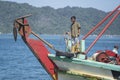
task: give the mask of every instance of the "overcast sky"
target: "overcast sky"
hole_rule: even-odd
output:
[[[102,10],[107,12],[112,10],[119,5],[120,5],[120,0],[5,0],[7,1],[11,1],[21,3],[29,3],[29,4],[37,7],[50,6],[54,8],[62,8],[68,6],[74,7],[72,6],[79,7],[84,7],[82,8],[92,7],[97,9]]]

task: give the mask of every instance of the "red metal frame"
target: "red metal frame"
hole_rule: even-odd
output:
[[[94,27],[81,39],[84,40],[91,34],[99,27],[101,26],[99,25],[101,25],[114,13],[120,8],[120,4],[116,9],[111,12],[103,19]]]
[[[82,39],[82,40],[85,40],[89,35],[92,34],[97,28],[100,27],[100,25],[102,25],[105,21],[115,13],[115,15],[113,16],[113,18],[109,21],[109,23],[103,28],[103,30],[101,31],[100,34],[96,37],[96,39],[91,43],[91,45],[88,47],[88,49],[85,51],[85,54],[87,54],[97,41],[99,40],[99,38],[104,34],[105,31],[109,28],[110,25],[113,23],[114,20],[117,18],[118,15],[120,14],[120,10],[119,9],[120,8],[120,5],[116,9],[111,12],[101,21],[94,27]],[[116,13],[115,12],[116,12]]]
[[[57,75],[57,70],[56,72],[57,67],[54,63],[53,61],[52,63],[52,59],[51,61],[48,56],[50,53],[42,41],[40,40],[33,39],[28,36],[32,33],[31,27],[30,27],[26,18],[26,16],[21,17],[23,18],[19,18],[15,20],[16,25],[13,26],[17,29],[23,40],[29,48],[33,53],[38,60],[47,72],[52,78],[54,80],[58,80]],[[26,27],[25,24],[28,24]],[[19,21],[20,19],[21,21],[22,22]],[[16,32],[15,33],[16,35]]]

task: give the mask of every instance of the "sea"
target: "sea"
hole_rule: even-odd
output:
[[[52,80],[51,78],[38,61],[33,54],[25,44],[22,40],[20,36],[18,36],[18,38],[16,42],[14,41],[13,36],[12,34],[0,34],[0,80]],[[93,54],[98,50],[112,50],[114,45],[118,45],[120,47],[120,36],[114,35],[116,36],[107,35],[103,35],[99,40],[89,52],[89,53],[86,55],[90,57]],[[50,35],[44,34],[39,36],[41,37],[50,43],[55,46],[56,49],[60,50],[65,51],[65,47],[66,47],[63,35]],[[86,39],[86,50],[88,47],[91,43],[96,37],[96,35],[92,36],[91,36]],[[51,53],[54,54],[56,53],[52,50],[47,46],[46,46]],[[87,80],[87,78],[83,77],[81,77],[80,80]],[[35,38],[36,39],[35,37],[31,36],[31,38]],[[83,36],[80,37],[80,38],[81,39]],[[120,53],[120,48],[119,50]]]

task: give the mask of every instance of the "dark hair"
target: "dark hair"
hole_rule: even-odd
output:
[[[69,34],[69,31],[65,33],[65,34]]]
[[[119,47],[116,45],[113,47],[118,49]]]
[[[74,16],[72,16],[71,19],[76,19],[76,17]]]

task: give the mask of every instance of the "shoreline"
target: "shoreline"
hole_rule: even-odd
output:
[[[65,35],[57,34],[37,34],[41,36],[39,37],[42,37],[44,39],[61,39],[59,40],[64,39]],[[115,39],[120,39],[120,35],[104,35],[100,38],[103,39],[112,39],[117,38]],[[12,33],[8,33],[6,34],[0,34],[0,39],[8,38],[9,39],[14,38]],[[86,39],[95,39],[97,36],[98,35],[91,35]],[[81,40],[82,39],[84,35],[80,35],[79,39]],[[31,38],[36,38],[32,35],[30,35]],[[18,39],[20,39],[20,35],[17,35]]]
[[[55,36],[53,35],[58,36],[64,36],[64,34],[38,34],[40,35],[51,36]],[[13,35],[13,33],[0,33],[0,35]],[[120,36],[120,35],[115,34],[117,35],[111,35],[105,34],[102,36]],[[89,36],[98,36],[94,34],[92,35]],[[83,36],[85,35],[80,35]]]

